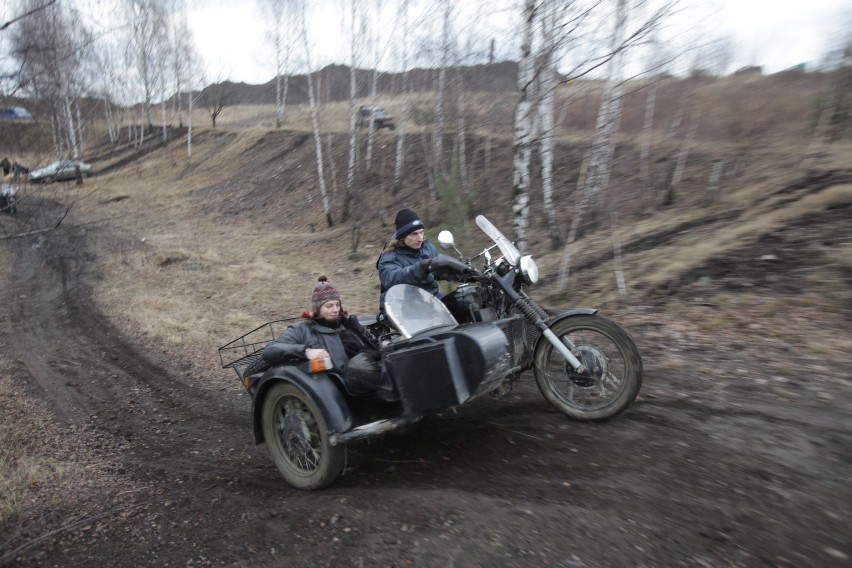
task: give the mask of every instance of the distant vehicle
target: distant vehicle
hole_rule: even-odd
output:
[[[55,181],[62,181],[75,179],[77,175],[75,171],[79,168],[81,174],[88,177],[92,174],[92,166],[81,161],[71,160],[61,160],[51,163],[43,168],[31,171],[28,176],[29,181],[37,183],[49,183]]]
[[[393,116],[386,113],[384,109],[380,107],[369,105],[362,105],[359,110],[359,126],[363,128],[372,124],[376,129],[387,128],[391,130],[395,130],[395,121]]]
[[[4,107],[0,107],[0,119],[5,120],[27,120],[32,119],[32,115],[24,107]]]
[[[18,190],[17,187],[10,184],[2,184],[0,187],[0,212],[13,214],[16,213],[16,199],[15,195]]]

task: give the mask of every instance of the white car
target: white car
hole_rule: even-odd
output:
[[[2,184],[0,187],[0,212],[13,214],[16,213],[16,207],[15,202],[16,200],[15,195],[18,190],[17,186],[14,186],[10,184]]]
[[[92,166],[81,161],[71,160],[61,160],[52,163],[42,168],[31,171],[28,175],[28,180],[37,183],[48,183],[54,181],[72,180],[76,178],[76,171],[79,167],[81,174],[87,177],[91,175],[92,171]]]

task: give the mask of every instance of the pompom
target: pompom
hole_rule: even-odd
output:
[[[318,277],[318,282],[324,282],[328,281],[328,280],[327,276],[323,275],[322,275]]]

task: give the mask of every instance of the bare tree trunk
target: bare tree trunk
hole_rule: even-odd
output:
[[[80,158],[80,151],[76,135],[70,98],[66,95],[63,100],[64,106],[65,119],[67,123],[67,136],[72,158]]]
[[[74,102],[76,118],[77,136],[79,147],[80,157],[82,158],[85,154],[86,149],[85,144],[84,132],[83,131],[84,125],[80,108],[80,99],[76,97]]]
[[[713,203],[718,199],[718,195],[721,177],[723,169],[726,164],[726,159],[719,159],[714,160],[708,182],[705,198],[705,205],[709,205]]]
[[[370,171],[372,170],[372,161],[373,151],[377,129],[374,123],[373,115],[371,113],[367,135],[367,144],[365,160],[365,170]],[[377,84],[378,78],[377,61],[376,61],[371,73],[370,96],[371,104],[374,108],[376,106]]]
[[[536,9],[535,0],[524,0],[524,22],[518,78],[519,97],[514,117],[513,156],[513,229],[517,248],[524,253],[527,246],[528,230],[530,177],[533,130],[533,104],[534,78],[532,40]]]
[[[118,134],[112,111],[111,105],[107,96],[104,96],[103,102],[105,113],[105,119],[107,126],[110,142],[114,144],[118,141]]]
[[[327,135],[327,141],[326,145],[328,150],[329,162],[329,166],[331,181],[332,198],[336,199],[337,193],[337,172],[332,144],[332,136],[329,132]]]
[[[188,125],[187,146],[187,150],[188,162],[191,163],[192,157],[192,145],[193,123],[192,115],[193,105],[193,96],[192,89],[190,86],[188,97]]]
[[[560,291],[565,291],[569,280],[571,263],[573,252],[573,247],[581,220],[582,210],[582,204],[578,202],[575,209],[575,213],[569,233],[567,237],[560,269],[559,281],[558,286]],[[584,194],[584,186],[591,154],[587,152],[584,156],[582,161],[577,183],[575,195],[579,196]]]
[[[307,75],[309,102],[311,117],[311,122],[315,146],[318,183],[322,200],[323,208],[328,226],[333,226],[333,221],[330,204],[325,182],[321,138],[318,117],[318,111],[314,88],[312,73],[309,71]],[[306,53],[308,50],[306,38]]]
[[[460,182],[463,195],[467,196],[469,192],[468,181],[468,171],[466,157],[466,149],[465,112],[465,100],[464,96],[465,92],[461,72],[459,69],[458,90],[458,130],[457,134],[459,183]]]
[[[679,189],[685,170],[690,147],[696,135],[702,112],[702,104],[696,102],[690,115],[690,121],[686,137],[681,143],[672,177],[663,204],[667,206],[672,205],[676,202]]]
[[[646,97],[645,115],[640,153],[640,182],[642,190],[642,205],[643,209],[651,209],[656,202],[656,193],[652,178],[652,174],[650,156],[650,150],[653,132],[653,120],[657,87],[656,82],[650,89]]]
[[[280,128],[284,125],[285,119],[286,93],[286,70],[289,61],[290,49],[289,36],[285,37],[284,29],[285,13],[291,4],[278,0],[268,0],[261,2],[261,7],[267,20],[268,36],[274,52],[275,80],[276,128]]]
[[[306,75],[307,81],[312,130],[315,143],[316,161],[319,188],[326,220],[329,227],[334,225],[331,212],[331,208],[325,181],[324,173],[322,147],[318,116],[318,107],[315,93],[313,77],[311,69],[311,52],[309,42],[309,37],[307,31],[306,18],[303,6],[301,14],[301,32],[305,53],[305,59],[307,71]]]
[[[61,135],[61,131],[59,123],[59,118],[54,108],[50,114],[51,120],[51,128],[56,159],[59,160],[64,157],[63,140]]]
[[[408,41],[409,31],[408,8],[408,0],[403,0],[402,7],[403,32],[402,43],[402,68],[401,75],[403,83],[402,88],[403,93],[402,108],[399,124],[400,131],[397,137],[395,166],[394,179],[394,192],[400,187],[405,159],[406,130],[408,117],[410,110],[410,79],[408,67]]]
[[[492,146],[493,140],[491,134],[488,134],[486,139],[483,163],[484,177],[486,184],[489,184],[491,179]]]
[[[161,108],[162,130],[162,141],[164,145],[167,143],[168,136],[167,131],[166,102],[166,97],[164,96],[165,90],[164,80],[163,73],[161,73]]]
[[[400,187],[402,178],[405,154],[405,145],[406,129],[409,110],[409,105],[410,89],[408,67],[408,37],[409,33],[408,24],[408,0],[403,0],[402,11],[403,28],[402,45],[402,66],[401,75],[403,83],[402,90],[402,110],[399,123],[399,133],[397,137],[394,179],[394,190]]]
[[[624,295],[627,293],[626,282],[623,269],[621,241],[620,236],[620,228],[617,211],[614,206],[611,217],[614,270],[617,286],[620,294]]]
[[[825,86],[823,89],[823,100],[822,105],[814,131],[809,145],[806,151],[800,167],[804,169],[809,168],[812,164],[818,148],[824,143],[829,124],[837,109],[838,98],[836,84],[834,78],[831,74],[827,77]]]
[[[600,196],[608,186],[615,146],[614,136],[617,130],[621,109],[622,52],[619,48],[626,25],[627,17],[626,0],[618,0],[616,15],[616,21],[611,40],[611,52],[616,53],[609,62],[608,83],[602,95],[587,178],[585,182],[585,192],[582,198],[581,216],[587,220],[593,221],[597,218],[600,208]]]
[[[345,222],[349,219],[351,194],[355,180],[357,157],[357,111],[356,107],[357,87],[357,78],[356,73],[357,59],[356,55],[357,49],[356,20],[357,13],[356,8],[356,0],[351,0],[350,45],[350,64],[349,123],[348,165],[341,218],[341,222]]]
[[[539,148],[542,174],[542,204],[545,215],[548,235],[553,247],[559,247],[562,241],[562,236],[559,228],[554,205],[553,194],[554,129],[553,110],[553,104],[555,85],[554,70],[549,66],[543,70],[541,99],[539,104],[540,144]]]
[[[443,24],[442,33],[441,66],[439,70],[435,112],[435,123],[433,143],[433,156],[434,176],[436,180],[444,181],[447,176],[444,164],[443,147],[443,140],[446,127],[445,103],[446,93],[446,74],[450,59],[450,20],[452,12],[452,3],[448,0],[443,0]],[[432,200],[436,199],[437,195],[433,193]]]

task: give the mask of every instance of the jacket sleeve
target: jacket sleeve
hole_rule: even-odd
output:
[[[379,343],[371,333],[358,321],[358,319],[354,315],[347,318],[347,327],[359,336],[369,349],[379,350]]]
[[[426,273],[423,277],[423,263],[429,258],[423,258],[412,263],[405,263],[395,251],[390,251],[381,256],[378,263],[379,271],[382,289],[386,290],[395,285],[402,284],[422,285],[431,281],[432,277],[430,273]]]
[[[300,359],[306,359],[305,349],[312,346],[308,344],[308,327],[306,323],[301,322],[290,326],[273,341],[268,344],[264,349],[262,354],[263,360],[272,365],[277,364],[291,358]]]

